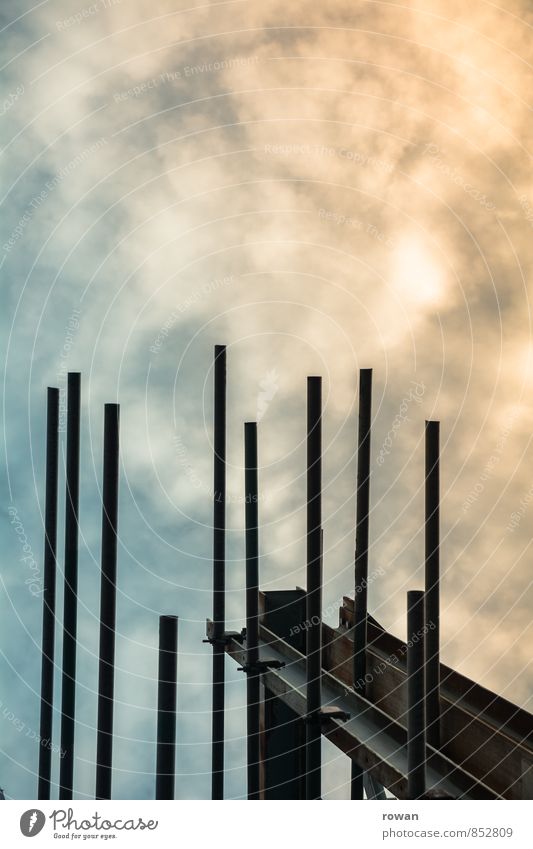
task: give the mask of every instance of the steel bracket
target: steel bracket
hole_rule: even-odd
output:
[[[319,723],[321,726],[330,720],[335,720],[345,722],[350,719],[350,714],[340,708],[333,706],[326,706],[315,712],[306,716],[304,720],[308,723]]]
[[[260,660],[255,663],[249,664],[244,664],[237,669],[247,674],[259,674],[269,670],[270,669],[278,669],[286,666],[285,662],[277,660]]]
[[[208,643],[214,646],[220,646],[225,647],[233,640],[243,642],[246,636],[246,629],[244,628],[240,631],[225,631],[221,634],[216,634],[214,623],[210,620],[207,620],[206,637],[202,642],[204,643]]]

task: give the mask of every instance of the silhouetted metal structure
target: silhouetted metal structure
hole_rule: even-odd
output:
[[[306,682],[307,705],[306,728],[306,795],[308,799],[321,799],[321,685],[322,559],[322,382],[320,377],[308,377],[307,382],[307,605],[306,611],[308,624],[307,637]]]
[[[59,391],[55,388],[49,388],[47,396],[47,424],[45,519],[44,572],[43,600],[42,646],[41,699],[39,763],[38,799],[45,800],[50,798],[50,791],[53,719],[54,656],[55,636],[56,567],[57,537],[58,482],[59,438],[58,432],[59,418]]]
[[[247,768],[248,797],[251,801],[259,798],[260,782],[260,671],[258,666],[259,656],[258,642],[259,636],[259,509],[257,431],[257,423],[248,421],[244,427],[245,463],[245,545],[246,567],[246,640],[247,656],[246,660],[247,688]]]
[[[372,369],[361,369],[359,381],[359,407],[357,465],[355,565],[355,578],[354,595],[356,610],[354,633],[353,676],[354,686],[358,688],[361,695],[365,694],[368,601],[368,560],[370,497],[371,408],[372,404]],[[351,800],[364,799],[364,771],[356,761],[352,759],[351,768]]]
[[[170,800],[174,799],[176,743],[177,678],[178,648],[178,617],[166,615],[160,617],[159,632],[159,663],[157,741],[156,772],[156,799],[163,799]]]
[[[424,652],[426,633],[424,629],[425,620],[424,609],[424,593],[420,591],[408,591],[407,596],[407,684],[408,688],[407,701],[408,794],[411,799],[420,799],[426,791],[426,730],[425,707],[424,666],[425,661]]]
[[[68,800],[72,798],[74,765],[75,711],[78,581],[79,490],[80,470],[80,427],[81,377],[79,373],[69,373],[67,385],[67,436],[66,459],[65,534],[63,643],[62,694],[61,715],[61,750],[59,786],[59,798]]]
[[[210,638],[213,649],[212,738],[212,796],[214,800],[224,798],[224,746],[225,664],[225,534],[226,512],[226,346],[216,346],[214,364],[214,471],[213,516],[213,619],[214,629]]]
[[[260,534],[257,424],[247,421],[244,430],[245,465],[246,627],[241,631],[225,630],[226,427],[226,348],[215,346],[214,377],[213,620],[207,620],[207,640],[213,649],[212,754],[212,797],[218,799],[224,796],[224,663],[226,654],[237,662],[247,677],[248,799],[317,799],[321,797],[321,740],[323,735],[352,761],[351,796],[385,799],[385,791],[397,798],[422,798],[437,791],[453,798],[533,799],[533,716],[439,662],[439,422],[426,422],[425,491],[425,590],[407,593],[408,623],[405,643],[383,629],[367,610],[371,460],[371,370],[360,372],[354,600],[345,596],[340,607],[339,627],[333,628],[321,620],[325,538],[322,525],[322,400],[320,376],[307,378],[307,589],[259,591]],[[119,405],[105,405],[100,658],[96,797],[111,797],[119,462]],[[60,798],[72,798],[74,761],[80,405],[80,376],[72,373],[68,381],[65,548],[65,590],[63,651]],[[55,538],[57,517],[57,390],[48,394],[41,715],[41,731],[51,737],[54,603]],[[178,617],[160,616],[155,798],[174,799],[175,773]],[[39,745],[39,797],[45,799],[50,789],[50,762]]]
[[[430,745],[438,748],[440,740],[440,701],[439,697],[440,679],[440,531],[439,523],[440,477],[439,456],[440,422],[427,420],[425,428],[425,598],[427,624],[434,626],[428,632],[426,642],[426,666],[425,673],[427,734]]]
[[[368,613],[368,570],[370,495],[371,393],[372,372],[368,369],[360,373],[357,496],[355,600],[344,598],[338,630],[321,622],[321,607],[316,605],[322,586],[323,541],[319,505],[320,482],[319,377],[308,378],[308,550],[307,591],[260,592],[259,658],[268,651],[269,665],[262,669],[261,686],[264,714],[260,798],[320,798],[320,770],[317,740],[322,733],[353,761],[351,798],[377,798],[385,798],[385,789],[398,798],[417,798],[436,789],[453,798],[530,798],[533,794],[533,719],[531,715],[439,663],[439,422],[426,423],[426,502],[425,511],[426,593],[409,593],[409,632],[422,633],[418,640],[404,643],[386,632]],[[246,660],[246,638],[236,632],[223,635],[226,652],[240,664]]]
[[[119,487],[119,433],[120,409],[118,404],[105,404],[103,462],[101,568],[100,643],[98,700],[96,779],[96,799],[111,799],[111,794],[115,658],[117,560],[118,503]]]

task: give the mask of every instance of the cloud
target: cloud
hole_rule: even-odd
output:
[[[277,373],[277,386],[259,425],[263,587],[291,587],[305,582],[305,376],[322,373],[326,406],[324,463],[325,607],[350,591],[352,582],[357,368],[374,367],[374,444],[376,457],[414,380],[426,387],[420,404],[412,405],[372,483],[371,564],[386,571],[370,590],[371,612],[400,637],[405,632],[405,590],[422,584],[423,419],[442,419],[443,660],[510,699],[525,705],[529,522],[526,515],[512,534],[505,530],[530,485],[530,347],[531,190],[529,113],[531,12],[522,1],[506,9],[454,2],[333,4],[228,2],[181,10],[162,0],[148,3],[43,4],[32,10],[4,3],[2,13],[7,43],[1,135],[4,185],[0,248],[6,308],[4,312],[6,503],[16,505],[35,551],[41,551],[44,386],[57,381],[62,364],[84,371],[83,487],[80,636],[80,733],[77,794],[93,794],[94,765],[102,403],[121,400],[123,454],[119,578],[118,690],[117,797],[149,796],[153,788],[155,640],[159,612],[179,613],[182,669],[178,792],[184,796],[209,796],[209,649],[201,644],[204,618],[210,614],[212,345],[225,340],[229,345],[228,616],[239,627],[244,609],[242,421],[255,418],[265,376]],[[10,687],[12,710],[34,726],[38,723],[39,614],[22,581],[16,537],[5,521],[6,565],[2,573],[7,613],[0,624],[4,657],[0,674]],[[29,799],[35,792],[36,744],[12,735],[0,760],[0,775],[9,795]],[[229,794],[243,795],[243,684],[229,665]],[[81,314],[66,360],[61,358],[73,309]],[[326,792],[348,795],[338,782],[332,765]]]

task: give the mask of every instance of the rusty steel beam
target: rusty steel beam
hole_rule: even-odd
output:
[[[343,752],[353,759],[381,785],[399,798],[408,799],[407,731],[401,724],[354,691],[348,691],[344,683],[323,670],[323,705],[332,708],[336,707],[349,713],[351,718],[346,722],[335,719],[326,719],[322,724],[322,733]],[[296,715],[304,718],[307,714],[305,656],[262,626],[260,630],[260,654],[268,652],[268,658],[277,658],[287,664],[281,669],[270,669],[262,674],[263,685],[273,694],[284,701]],[[438,751],[427,746],[427,784],[429,789],[439,788],[455,798],[501,798],[493,790]],[[245,663],[246,654],[245,642],[236,635],[227,640],[226,651],[239,664]]]
[[[529,713],[446,666],[441,664],[440,710],[441,724],[441,750],[446,756],[472,773],[503,797],[511,799],[531,798],[533,794],[533,717]],[[370,682],[367,686],[367,695],[370,700],[400,722],[405,723],[407,714],[406,681],[406,647],[404,642],[383,630],[373,618],[369,615],[368,627],[367,671],[370,675]],[[350,687],[352,682],[351,654],[352,646],[353,599],[345,598],[340,614],[341,628],[335,629],[323,624],[323,666]]]

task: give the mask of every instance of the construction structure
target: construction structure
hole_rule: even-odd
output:
[[[359,374],[354,580],[340,608],[337,629],[322,622],[323,550],[322,509],[322,378],[312,375],[307,382],[307,587],[261,592],[257,424],[243,424],[246,561],[246,604],[241,632],[227,632],[225,616],[226,434],[226,347],[216,346],[214,368],[213,615],[207,622],[206,639],[213,651],[212,712],[212,799],[224,799],[224,755],[225,657],[232,657],[247,678],[247,779],[249,800],[322,798],[322,737],[326,738],[351,759],[351,799],[493,798],[533,799],[533,716],[441,663],[439,647],[439,422],[425,422],[425,586],[406,593],[407,629],[405,642],[386,632],[368,611],[368,575],[372,372],[368,368]],[[102,507],[100,642],[95,799],[112,798],[114,685],[119,469],[119,407],[112,403],[105,408]],[[62,665],[60,799],[72,799],[76,717],[75,712],[80,421],[80,375],[70,373],[68,383],[63,649]],[[57,542],[58,436],[59,390],[48,389],[41,707],[41,740],[52,740]],[[161,616],[159,636],[158,705],[155,798],[174,799],[176,765],[176,691],[178,652],[178,621],[176,616]],[[37,798],[50,799],[51,749],[39,745]]]

